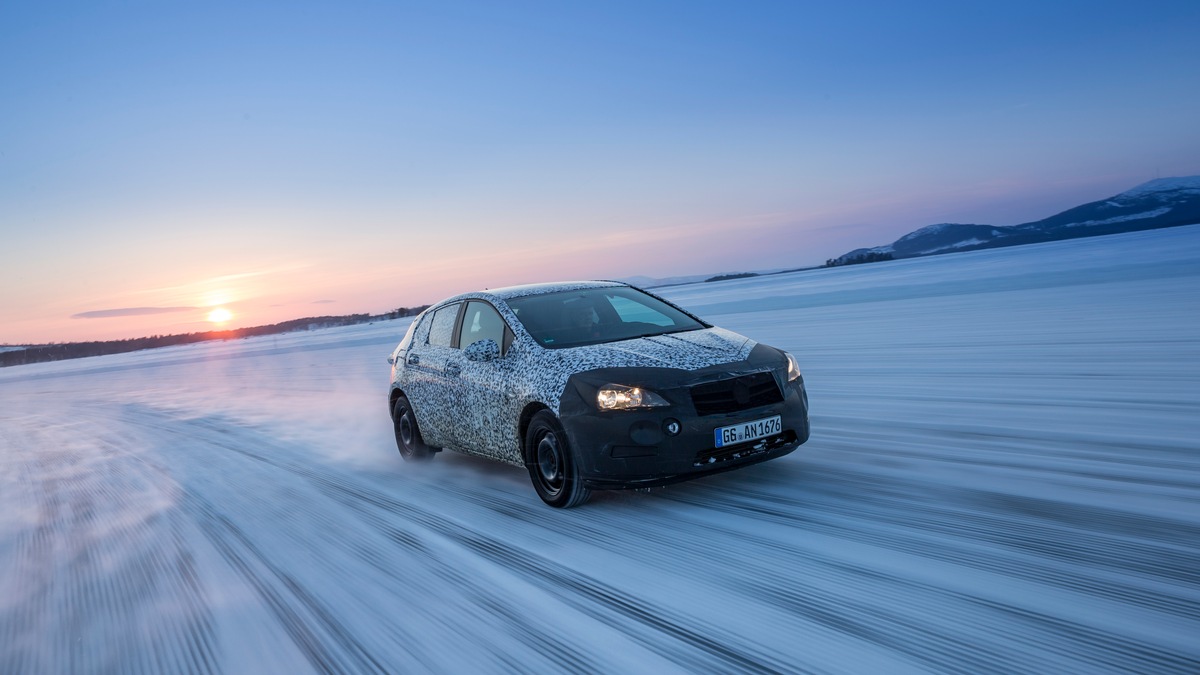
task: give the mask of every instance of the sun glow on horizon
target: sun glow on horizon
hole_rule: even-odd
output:
[[[217,307],[208,313],[207,320],[212,323],[218,324],[225,323],[232,319],[233,315],[229,310],[223,307]]]

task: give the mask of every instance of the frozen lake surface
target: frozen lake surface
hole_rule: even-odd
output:
[[[813,438],[778,461],[650,492],[599,492],[582,508],[560,512],[542,505],[523,470],[446,452],[424,467],[399,460],[386,409],[388,356],[409,320],[0,369],[0,672],[729,672],[1199,672],[1200,663],[1200,225],[1175,229],[661,289],[662,294],[721,326],[795,353],[804,371],[812,405]]]

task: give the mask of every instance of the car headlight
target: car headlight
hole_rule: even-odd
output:
[[[610,383],[605,385],[598,390],[596,399],[597,407],[602,410],[625,410],[669,406],[669,402],[654,392],[642,388]]]
[[[788,362],[788,373],[787,378],[789,382],[793,381],[802,376],[796,359],[788,352],[783,352]]]

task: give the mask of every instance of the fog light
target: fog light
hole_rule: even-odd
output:
[[[667,434],[671,436],[678,435],[681,431],[681,426],[680,422],[674,419],[668,419],[664,424],[664,429]]]

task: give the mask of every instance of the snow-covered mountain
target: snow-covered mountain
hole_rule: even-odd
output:
[[[882,255],[905,258],[972,250],[1161,228],[1200,223],[1200,176],[1156,179],[1107,199],[1079,206],[1042,220],[1014,226],[998,226],[950,223],[927,226],[905,235],[891,244],[853,250],[835,259],[840,264]]]

